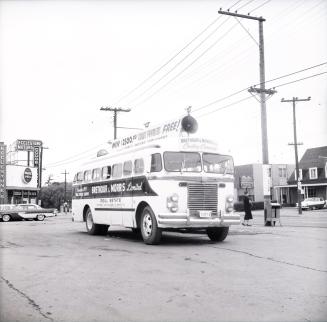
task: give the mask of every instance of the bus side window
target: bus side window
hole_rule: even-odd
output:
[[[85,171],[84,172],[84,181],[87,182],[91,181],[92,175],[91,170],[87,170]]]
[[[142,174],[144,171],[144,162],[142,158],[138,159],[135,159],[134,164],[134,173],[137,174]]]
[[[160,153],[156,153],[151,155],[151,168],[150,172],[160,172],[162,169],[162,161]]]
[[[124,162],[123,171],[123,175],[126,176],[131,176],[132,172],[132,161],[126,161]]]
[[[78,174],[77,172],[77,182],[79,182],[83,181],[84,177],[84,176],[83,172],[79,172]]]
[[[120,178],[122,175],[122,164],[114,164],[112,167],[112,177],[116,178]]]
[[[110,166],[106,166],[102,168],[102,176],[101,174],[102,179],[109,179],[111,175],[111,168]]]
[[[94,181],[98,181],[100,178],[100,168],[96,168],[98,169],[93,169],[92,172],[92,180]]]

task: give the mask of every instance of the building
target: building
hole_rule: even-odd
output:
[[[289,191],[286,189],[275,190],[274,187],[287,185],[287,182],[296,167],[292,164],[273,164],[269,165],[257,164],[249,164],[243,165],[235,166],[235,200],[240,202],[243,200],[244,192],[247,191],[251,199],[258,202],[264,201],[264,194],[271,194],[271,199],[286,204],[289,197]]]
[[[18,139],[8,147],[2,142],[0,142],[0,204],[9,203],[13,204],[24,203],[36,203],[41,184],[42,166],[42,152],[43,150],[42,141],[36,140],[22,140]]]
[[[303,199],[311,197],[321,197],[326,200],[327,198],[327,146],[322,146],[324,147],[319,147],[307,149],[301,159],[299,163],[299,175],[300,187]],[[283,189],[287,189],[290,198],[288,203],[295,204],[297,201],[297,187],[296,174],[294,170],[288,181],[287,185],[281,185],[275,188],[276,190]]]

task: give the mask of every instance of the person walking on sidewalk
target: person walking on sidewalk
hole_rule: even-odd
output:
[[[243,202],[244,204],[244,209],[245,213],[244,220],[242,224],[242,225],[251,226],[249,223],[249,220],[252,220],[253,218],[251,210],[252,205],[252,201],[250,200],[248,196],[248,192],[246,191],[245,190]]]

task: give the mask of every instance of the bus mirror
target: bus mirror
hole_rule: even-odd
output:
[[[188,133],[194,133],[196,132],[198,128],[198,124],[196,120],[196,119],[189,115],[186,115],[182,120],[182,124],[181,122],[182,128],[183,130]]]

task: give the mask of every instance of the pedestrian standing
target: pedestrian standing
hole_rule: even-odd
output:
[[[252,220],[253,218],[251,210],[252,205],[252,201],[250,200],[248,196],[248,192],[246,191],[245,190],[243,202],[244,204],[244,209],[245,213],[244,220],[242,224],[242,225],[251,226],[249,223],[249,220]]]

